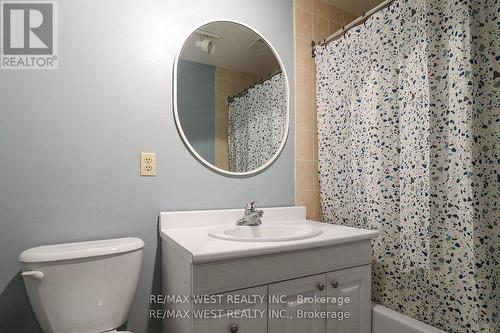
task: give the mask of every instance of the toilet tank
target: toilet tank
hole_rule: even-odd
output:
[[[103,332],[112,330],[119,327],[126,321],[136,290],[139,278],[144,243],[140,238],[124,238],[52,245],[36,247],[23,251],[19,256],[24,282],[31,305],[40,325],[45,333],[76,333]]]

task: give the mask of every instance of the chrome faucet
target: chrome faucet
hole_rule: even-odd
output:
[[[240,226],[256,226],[262,224],[262,223],[261,219],[265,211],[261,210],[255,210],[256,203],[255,201],[247,204],[245,209],[244,216],[237,221],[237,225]]]

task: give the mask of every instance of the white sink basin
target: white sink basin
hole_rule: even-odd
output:
[[[236,226],[223,226],[212,229],[207,233],[212,237],[226,240],[244,242],[266,242],[289,241],[314,237],[322,233],[321,229],[308,226],[298,225],[270,225],[248,226]]]

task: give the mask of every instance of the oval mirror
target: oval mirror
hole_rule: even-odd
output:
[[[257,173],[267,167],[277,158],[284,146],[288,134],[289,114],[289,91],[287,78],[280,59],[274,49],[264,37],[250,28],[239,23],[224,21],[210,22],[198,28],[186,39],[181,50],[176,58],[174,69],[174,109],[176,124],[184,143],[196,158],[210,168],[224,174],[245,176]]]

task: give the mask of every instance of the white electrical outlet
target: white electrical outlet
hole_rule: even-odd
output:
[[[143,176],[155,176],[156,174],[156,155],[155,153],[151,153],[141,152],[140,155],[140,175]]]

